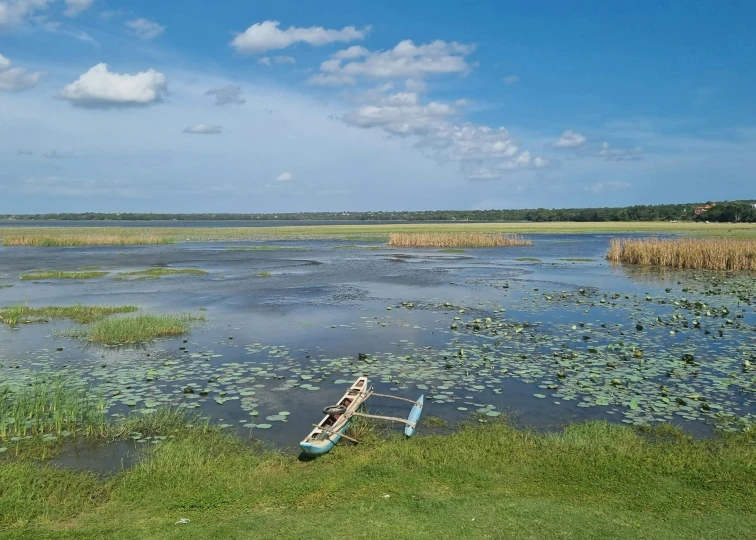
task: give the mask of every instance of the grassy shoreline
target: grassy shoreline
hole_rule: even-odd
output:
[[[467,424],[451,435],[421,436],[410,439],[369,437],[362,445],[341,444],[331,453],[315,461],[298,461],[295,455],[262,449],[214,428],[173,426],[173,437],[151,446],[137,467],[106,479],[39,463],[31,458],[0,456],[0,532],[0,537],[71,538],[176,538],[185,536],[236,538],[346,538],[361,524],[359,538],[747,538],[756,525],[756,447],[753,434],[739,434],[713,440],[696,440],[664,425],[643,434],[629,427],[598,422],[568,426],[563,432],[546,434],[513,428],[505,423],[493,421],[484,425]],[[184,517],[189,523],[176,525]]]
[[[143,239],[151,239],[153,243],[194,242],[210,242],[333,239],[360,241],[387,241],[390,233],[450,233],[454,232],[519,234],[642,233],[676,234],[698,236],[756,237],[756,224],[723,224],[651,222],[606,222],[584,223],[571,222],[549,223],[479,223],[455,222],[436,224],[423,223],[363,225],[337,225],[262,227],[216,227],[212,228],[166,227],[0,227],[0,238],[4,246],[20,245],[41,246],[110,245],[144,244]]]

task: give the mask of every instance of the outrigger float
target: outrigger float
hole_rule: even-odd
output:
[[[422,412],[424,401],[424,394],[416,401],[396,396],[375,393],[373,386],[368,387],[368,377],[359,377],[355,383],[351,386],[337,404],[323,408],[323,412],[326,416],[317,424],[313,424],[314,428],[310,434],[300,443],[300,447],[307,454],[316,456],[326,454],[339,442],[342,437],[353,442],[360,442],[344,434],[353,417],[360,417],[397,422],[405,424],[404,434],[408,437],[413,435]],[[410,402],[413,406],[407,419],[393,417],[374,415],[358,412],[359,407],[370,398],[375,396]]]

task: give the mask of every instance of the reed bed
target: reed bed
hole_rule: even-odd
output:
[[[172,244],[178,242],[174,238],[160,235],[135,235],[113,234],[108,235],[98,234],[55,234],[42,236],[36,235],[26,235],[10,236],[3,238],[3,245],[8,246],[33,247],[64,247],[87,246],[116,245]]]
[[[743,239],[739,240],[722,238],[696,239],[658,239],[654,238],[638,239],[615,239],[611,241],[607,258],[610,262],[650,266],[669,267],[679,269],[738,271],[756,271],[756,241]]]
[[[477,247],[532,246],[533,242],[515,234],[509,234],[478,232],[450,232],[446,233],[389,233],[388,245],[399,247],[421,247],[444,248]]]
[[[106,420],[104,398],[87,387],[72,384],[63,378],[59,377],[51,379],[39,378],[26,387],[8,387],[0,388],[0,439],[9,439],[40,435],[53,439],[62,436],[70,436],[78,433],[93,437],[100,437],[106,434],[108,424]]]
[[[0,226],[0,234],[5,246],[37,246],[118,245],[187,242],[221,242],[331,239],[348,240],[357,242],[368,241],[385,242],[390,233],[482,233],[527,234],[560,233],[600,233],[643,232],[647,233],[670,232],[690,235],[756,237],[756,227],[752,224],[726,224],[691,222],[672,223],[662,222],[602,222],[598,223],[558,222],[530,223],[519,222],[491,223],[460,222],[442,223],[371,224],[349,225],[337,223],[326,225],[309,225],[261,227],[257,226],[235,227],[155,227],[146,221],[143,227],[108,227],[98,226],[98,221],[87,227],[16,227]]]

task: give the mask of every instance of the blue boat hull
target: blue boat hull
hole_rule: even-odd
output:
[[[304,453],[315,456],[326,454],[340,441],[341,435],[348,427],[350,422],[347,422],[337,434],[335,433],[328,434],[328,438],[314,443],[306,442],[301,442],[300,446]]]

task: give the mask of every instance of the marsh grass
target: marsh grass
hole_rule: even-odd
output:
[[[658,239],[654,238],[638,239],[622,239],[614,238],[611,242],[606,258],[610,261],[616,263],[689,269],[738,271],[756,271],[756,240],[718,238],[714,239]]]
[[[173,337],[183,335],[189,331],[193,323],[205,321],[205,314],[196,315],[192,314],[170,315],[140,314],[138,315],[128,316],[97,321],[87,327],[68,330],[62,333],[63,336],[85,339],[91,342],[106,345],[113,345],[148,342],[163,337]]]
[[[267,278],[272,277],[272,274],[269,272],[260,272],[255,275],[258,277]]]
[[[87,246],[168,244],[176,243],[175,238],[159,235],[136,235],[114,234],[92,234],[80,233],[74,234],[56,231],[45,235],[20,235],[3,237],[2,242],[4,246],[31,247],[64,247]]]
[[[534,243],[515,234],[509,234],[478,232],[467,233],[461,232],[452,232],[448,233],[389,233],[388,245],[399,247],[423,247],[446,248],[474,247],[530,246]]]
[[[85,324],[90,323],[114,314],[129,313],[137,311],[139,307],[133,306],[89,306],[83,305],[63,306],[32,307],[22,304],[10,306],[0,307],[0,322],[13,326],[20,324],[24,324],[40,322],[46,322],[50,319],[70,319],[78,323]]]
[[[178,269],[157,267],[139,271],[119,272],[118,276],[113,279],[120,280],[154,279],[157,279],[164,276],[177,275],[204,275],[208,273],[204,270],[196,269]]]
[[[673,224],[666,222],[616,222],[478,223],[467,222],[445,223],[428,223],[419,222],[407,224],[335,225],[311,225],[268,227],[148,227],[0,227],[0,238],[5,239],[5,245],[33,246],[44,245],[121,245],[148,243],[260,241],[329,239],[355,242],[370,241],[386,242],[389,233],[457,233],[553,234],[642,232],[731,237],[756,237],[756,227],[752,224],[707,224],[696,222],[682,222]]]
[[[109,272],[101,271],[36,271],[28,274],[24,274],[20,276],[20,280],[62,279],[91,279],[106,276]]]
[[[519,257],[521,258],[516,258],[513,260],[520,262],[536,262],[540,263],[541,259],[529,257]]]
[[[49,379],[40,377],[27,386],[17,387],[0,387],[0,439],[5,440],[42,435],[50,437],[72,436],[78,434],[94,437],[102,436],[106,433],[105,402],[103,397],[87,387],[73,384],[61,377]]]
[[[355,522],[371,521],[364,538],[666,538],[748,538],[756,526],[756,448],[752,434],[700,441],[678,433],[639,433],[631,428],[601,422],[573,425],[556,434],[516,429],[503,422],[492,422],[445,435],[375,438],[368,444],[341,444],[324,457],[306,462],[284,453],[265,451],[219,431],[187,430],[151,449],[139,463],[113,480],[96,480],[88,473],[64,473],[52,467],[0,459],[0,528],[8,527],[22,537],[57,535],[64,529],[66,538],[120,537],[125,538],[159,538],[176,535],[176,518],[190,517],[193,536],[204,537],[346,538],[354,535]],[[315,522],[329,524],[325,535],[312,535]]]

